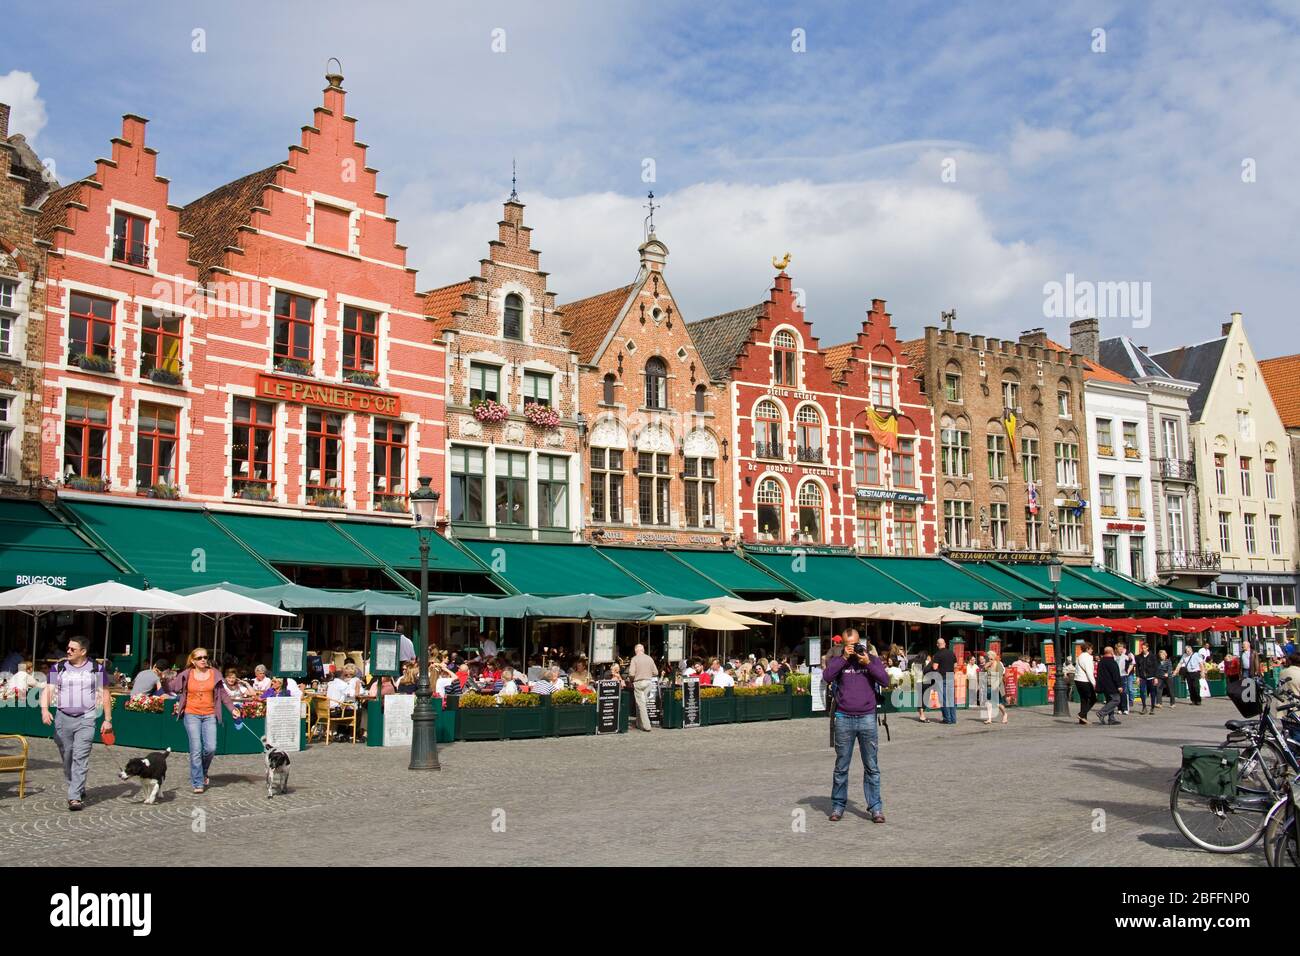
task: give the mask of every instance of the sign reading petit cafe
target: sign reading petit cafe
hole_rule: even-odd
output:
[[[275,401],[286,401],[344,411],[397,416],[401,414],[401,397],[350,385],[340,385],[321,383],[310,380],[259,373],[257,377],[257,393],[259,398]]]

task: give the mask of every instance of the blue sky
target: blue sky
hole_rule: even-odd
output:
[[[825,345],[850,338],[872,296],[886,299],[904,336],[918,335],[944,308],[957,307],[959,327],[1005,336],[1042,324],[1061,337],[1067,320],[1043,315],[1044,284],[1066,280],[1150,284],[1150,318],[1103,318],[1103,334],[1129,334],[1158,348],[1211,338],[1231,310],[1245,312],[1247,331],[1261,356],[1291,352],[1297,285],[1293,246],[1300,203],[1295,171],[1300,129],[1300,10],[1292,3],[1242,2],[1223,10],[1180,3],[818,4],[540,3],[55,3],[10,9],[0,41],[0,97],[15,102],[14,131],[28,132],[63,181],[88,173],[127,111],[145,115],[175,202],[185,202],[234,177],[282,159],[319,99],[327,56],[342,60],[349,104],[424,288],[464,278],[486,252],[516,157],[529,223],[561,302],[629,281],[642,235],[643,160],[654,160],[659,234],[671,249],[668,278],[688,319],[753,303],[766,295],[772,254],[793,253],[791,272]],[[192,51],[194,29],[205,30],[206,52]],[[806,53],[792,50],[794,30],[804,30]],[[1253,161],[1254,182],[1242,182],[1242,162]],[[505,52],[491,49],[497,29],[504,30]]]

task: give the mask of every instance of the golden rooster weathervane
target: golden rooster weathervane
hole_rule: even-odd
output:
[[[771,261],[774,268],[780,271],[784,271],[791,261],[791,255],[788,251],[783,258],[779,259],[777,257],[773,256]]]

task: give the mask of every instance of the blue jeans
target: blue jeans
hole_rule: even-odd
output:
[[[942,721],[948,724],[955,724],[957,720],[955,697],[955,677],[951,674],[941,674],[939,677],[938,688],[940,696]]]
[[[880,774],[877,761],[878,743],[877,716],[873,714],[862,716],[850,716],[837,712],[834,718],[834,735],[836,759],[833,775],[832,800],[832,812],[843,812],[847,802],[848,792],[848,774],[852,759],[855,741],[859,748],[864,766],[864,794],[868,811],[873,814],[883,812],[880,791]]]
[[[196,789],[202,788],[217,748],[217,724],[215,715],[204,716],[188,713],[183,715],[183,723],[189,742],[189,755],[190,779],[192,787]]]

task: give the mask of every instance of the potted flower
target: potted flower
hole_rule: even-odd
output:
[[[102,373],[112,373],[116,367],[112,357],[81,353],[77,353],[72,356],[71,363],[86,371]]]
[[[77,475],[69,475],[65,480],[65,486],[77,491],[104,492],[108,487],[108,480],[101,477]]]
[[[539,428],[548,429],[557,427],[560,422],[559,412],[550,406],[534,402],[525,403],[523,410],[525,418],[534,426]]]
[[[1017,676],[1017,696],[1016,705],[1021,707],[1045,705],[1048,701],[1048,691],[1049,675],[1026,671]]]
[[[173,385],[181,385],[183,381],[181,374],[177,371],[173,371],[165,368],[157,367],[152,369],[148,373],[148,377],[154,384]]]
[[[1209,687],[1211,697],[1227,697],[1227,682],[1221,666],[1213,663],[1207,663],[1204,668],[1204,677]]]
[[[473,403],[472,408],[475,418],[479,421],[485,423],[497,423],[507,420],[509,412],[506,406],[492,399],[482,399]]]
[[[503,739],[505,732],[505,710],[497,704],[499,699],[494,695],[469,692],[460,695],[457,707],[457,738],[462,741]]]
[[[774,719],[788,719],[790,715],[789,700],[783,683],[749,687],[737,686],[732,690],[735,701],[735,721],[740,722]]]
[[[596,730],[596,720],[595,693],[586,693],[577,689],[556,690],[551,696],[552,736],[589,735],[594,734]]]
[[[785,682],[790,696],[791,714],[792,718],[806,718],[812,716],[811,705],[812,700],[811,691],[811,674],[790,673],[786,678]]]
[[[271,490],[269,486],[257,484],[258,485],[247,485],[239,491],[238,496],[245,500],[266,502],[271,500]]]
[[[378,377],[376,372],[359,370],[350,370],[345,373],[344,378],[349,383],[361,386],[373,386],[377,384]]]
[[[151,486],[148,492],[148,497],[157,499],[168,500],[179,500],[179,490],[176,486],[163,482],[158,482]]]
[[[319,492],[312,495],[310,499],[310,504],[316,507],[340,509],[344,507],[344,502],[342,496],[335,492]]]
[[[541,738],[548,735],[550,716],[544,694],[518,693],[511,695],[502,695],[499,699],[504,715],[503,736],[507,739]]]
[[[301,359],[289,357],[282,357],[277,359],[276,366],[277,371],[290,374],[304,376],[311,376],[314,370],[310,362]]]
[[[409,514],[409,509],[407,502],[404,498],[396,497],[382,497],[378,503],[377,510],[387,513],[398,514]]]

